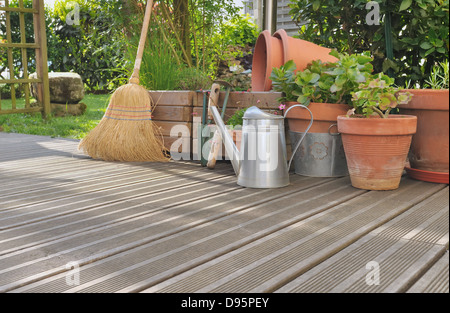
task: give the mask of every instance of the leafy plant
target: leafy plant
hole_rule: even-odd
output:
[[[367,23],[366,18],[372,10],[365,8],[369,0],[342,0],[330,1],[308,0],[291,0],[291,9],[290,13],[298,25],[299,29],[298,37],[330,48],[336,49],[340,52],[359,53],[369,50],[374,57],[373,65],[375,73],[392,71],[397,85],[402,86],[409,80],[416,82],[422,87],[430,74],[434,64],[448,59],[449,47],[449,0],[376,0],[380,9],[379,20],[373,20],[377,23]],[[393,58],[388,58],[385,31],[387,16],[391,17],[391,26]]]
[[[293,102],[297,101],[298,96],[294,92],[298,91],[298,87],[295,81],[295,75],[296,65],[292,59],[285,64],[278,68],[274,68],[271,74],[270,79],[272,80],[273,90],[282,93],[283,95],[281,98],[277,99],[280,103],[289,102]]]
[[[258,26],[254,23],[251,17],[247,14],[248,15],[237,15],[233,16],[231,20],[224,24],[220,34],[218,34],[224,47],[229,45],[234,46],[243,46],[247,45],[254,46],[256,42],[257,38],[259,34]]]
[[[66,72],[74,71],[81,75],[88,91],[105,90],[111,90],[123,84],[127,77],[127,61],[124,57],[126,50],[126,42],[118,16],[122,7],[121,1],[98,0],[89,1],[81,0],[75,1],[79,7],[79,24],[66,21],[73,15],[69,14],[73,9],[73,1],[67,0],[60,0],[55,3],[54,11],[48,11],[49,21],[47,26],[49,71]]]
[[[233,127],[233,128],[237,126],[242,126],[243,124],[243,117],[248,108],[244,108],[246,109],[241,109],[237,111],[234,115],[231,116],[227,123],[227,125],[229,125]]]
[[[374,113],[383,118],[388,118],[390,112],[400,104],[406,104],[410,102],[413,96],[408,92],[401,92],[393,86],[395,80],[382,73],[380,73],[359,86],[359,90],[352,93],[352,104],[354,108],[348,112],[349,117],[354,114],[361,114],[366,117],[371,117]]]
[[[273,70],[272,78],[274,79],[274,90],[283,92],[286,95],[280,100],[285,100],[296,101],[303,105],[307,106],[312,102],[327,103],[350,104],[351,98],[351,92],[358,88],[359,84],[366,81],[371,75],[373,68],[371,61],[373,60],[368,53],[350,55],[346,53],[339,53],[333,50],[330,54],[336,57],[339,61],[332,63],[330,62],[324,63],[319,60],[312,62],[305,70],[297,72],[294,76],[295,67],[292,60],[280,68]]]
[[[449,72],[449,61],[447,60],[444,62],[440,62],[433,67],[431,74],[428,80],[426,80],[426,87],[429,87],[433,89],[449,89],[449,81],[450,77]]]

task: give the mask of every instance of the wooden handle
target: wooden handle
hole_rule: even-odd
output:
[[[209,120],[213,120],[212,114],[210,108],[213,106],[218,107],[219,98],[220,94],[220,85],[215,83],[212,86],[210,95],[209,99],[208,110],[208,118]]]
[[[143,55],[147,36],[148,34],[148,29],[150,21],[153,5],[153,0],[148,0],[141,33],[135,64],[133,73],[130,79],[130,83],[139,84],[139,73],[142,62]]]
[[[211,148],[210,153],[208,159],[207,167],[210,169],[214,169],[216,165],[217,158],[220,147],[222,144],[222,138],[219,131],[217,129],[216,131],[211,144]]]

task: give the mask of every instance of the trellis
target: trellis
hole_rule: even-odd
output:
[[[50,99],[47,56],[47,46],[45,16],[44,0],[33,0],[33,4],[32,8],[25,8],[23,0],[19,0],[19,7],[12,7],[9,0],[0,1],[0,12],[6,16],[6,34],[1,34],[6,36],[0,44],[0,51],[7,50],[7,65],[10,75],[9,79],[0,79],[0,83],[11,85],[11,106],[7,108],[2,108],[0,96],[0,115],[5,114],[24,113],[41,112],[45,118],[51,112],[50,103]],[[12,42],[11,16],[11,12],[18,12],[19,16],[20,30],[20,42]],[[25,23],[25,14],[33,14],[34,38],[34,43],[26,43]],[[33,79],[29,78],[27,49],[35,49],[36,53],[35,59],[37,78]],[[21,53],[23,78],[16,78],[14,72],[14,67],[13,50],[20,49]],[[25,104],[23,108],[18,107],[17,103],[15,83],[24,86],[25,100]],[[38,106],[31,106],[30,84],[36,84],[36,89]]]

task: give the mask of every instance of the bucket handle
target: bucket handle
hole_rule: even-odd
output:
[[[333,133],[332,134],[331,129],[335,127],[337,128],[338,125],[337,124],[333,124],[329,127],[328,132],[330,136],[339,136],[340,134],[339,132],[335,133]]]
[[[296,146],[294,150],[288,166],[288,170],[290,169],[294,158],[299,149],[301,144],[312,126],[314,121],[313,114],[309,108],[303,105],[298,104],[291,107],[287,110],[286,111],[284,115],[286,117],[289,111],[294,108],[297,107],[301,107],[305,109],[309,112],[311,117],[311,121],[307,129],[300,140]]]

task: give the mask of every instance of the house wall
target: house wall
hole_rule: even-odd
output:
[[[285,29],[288,35],[292,36],[298,34],[298,26],[293,22],[291,17],[289,13],[290,9],[288,6],[291,0],[278,0],[277,11],[277,29]],[[264,22],[263,21],[263,2],[268,0],[247,0],[243,1],[244,5],[244,12],[250,15],[255,18],[256,22],[260,29],[263,29]],[[267,29],[269,27],[264,27]]]

